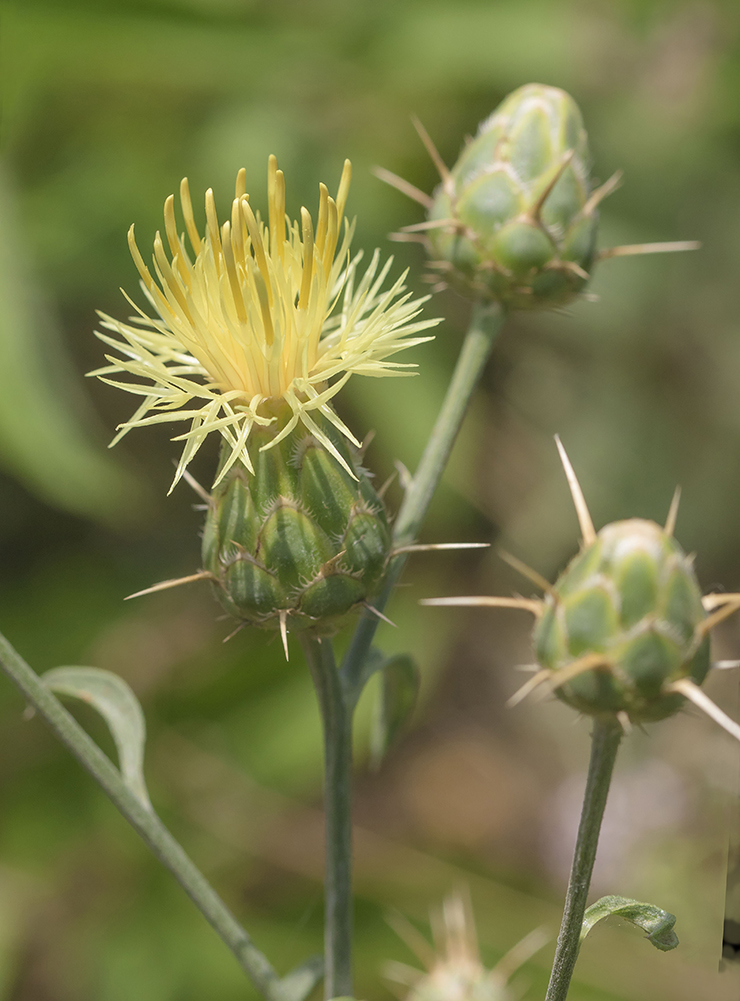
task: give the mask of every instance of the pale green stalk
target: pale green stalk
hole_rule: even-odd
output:
[[[565,1001],[567,996],[580,945],[581,932],[603,816],[615,761],[623,730],[617,719],[594,719],[590,762],[578,834],[552,970],[545,1001]]]
[[[276,972],[215,891],[153,811],[147,809],[125,784],[116,768],[39,677],[0,633],[0,664],[31,704],[45,720],[62,742],[99,784],[121,813],[141,837],[161,863],[170,871],[233,954],[256,988],[270,1001],[282,1001],[284,995]]]
[[[416,472],[408,489],[395,522],[393,540],[395,546],[407,545],[416,539],[434,493],[445,469],[471,399],[505,319],[505,313],[500,305],[477,303],[444,401]],[[361,683],[363,664],[371,645],[379,620],[374,614],[365,612],[358,623],[351,643],[343,659],[341,670],[347,689],[355,692]],[[382,612],[399,579],[407,558],[403,553],[391,561],[382,592],[372,604]]]
[[[325,822],[325,978],[325,999],[352,996],[352,937],[353,933],[351,780],[352,760],[352,724],[353,708],[346,696],[334,658],[331,639],[319,639],[302,634],[301,641],[316,689],[323,725],[325,768],[324,784]]]
[[[302,643],[317,693],[323,724],[325,765],[326,860],[325,885],[325,997],[352,996],[352,828],[351,805],[352,725],[353,713],[364,681],[363,666],[379,620],[375,615],[367,614],[361,618],[340,671],[336,666],[330,640],[302,636]],[[408,544],[415,538],[446,465],[472,396],[503,322],[503,312],[499,306],[477,304],[443,404],[419,465],[397,517],[394,533],[394,545]],[[391,561],[381,596],[373,603],[379,611],[384,607],[403,569],[405,557],[400,555]]]

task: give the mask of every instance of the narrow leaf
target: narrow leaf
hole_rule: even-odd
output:
[[[411,656],[404,654],[398,654],[385,659],[380,668],[382,674],[381,687],[372,730],[370,751],[372,767],[378,769],[389,748],[410,716],[415,706],[420,686],[420,674],[418,666]]]
[[[143,762],[146,733],[144,716],[139,702],[128,684],[116,674],[102,669],[75,666],[55,668],[42,675],[42,679],[48,688],[59,694],[71,696],[87,703],[97,710],[107,723],[117,749],[120,770],[123,780],[130,790],[148,810],[151,806],[143,774]]]
[[[647,933],[648,941],[661,951],[670,951],[678,945],[679,941],[673,929],[676,921],[675,916],[653,905],[618,896],[605,896],[586,910],[582,926],[580,940],[581,944],[588,933],[597,922],[611,915],[622,917]]]

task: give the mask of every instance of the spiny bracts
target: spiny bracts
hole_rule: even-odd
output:
[[[390,549],[390,533],[384,507],[351,447],[329,421],[318,415],[323,435],[328,436],[345,461],[341,464],[310,434],[288,436],[271,448],[262,450],[291,418],[289,407],[276,407],[275,422],[253,430],[255,466],[253,475],[237,462],[212,492],[203,536],[202,553],[204,570],[210,574],[217,596],[227,612],[241,622],[285,631],[311,629],[321,635],[333,634],[349,611],[368,602],[378,589]],[[230,454],[225,446],[222,461]]]
[[[686,677],[701,686],[709,670],[709,638],[700,624],[707,618],[693,565],[674,538],[653,521],[634,519],[609,524],[574,558],[545,597],[542,614],[536,621],[533,638],[537,662],[550,673],[556,695],[575,708],[590,715],[625,713],[633,723],[658,720],[674,714],[684,702],[680,694],[665,691],[674,682]]]
[[[456,892],[447,897],[440,912],[432,915],[435,949],[431,948],[421,934],[403,919],[393,918],[393,927],[427,967],[425,973],[399,962],[387,963],[385,971],[386,977],[411,989],[399,995],[405,1001],[512,1001],[522,995],[510,987],[510,978],[525,962],[547,942],[548,936],[542,929],[535,930],[518,943],[491,969],[485,968],[480,958],[476,928],[471,904],[467,894]]]
[[[511,93],[479,127],[478,135],[465,146],[455,166],[436,191],[428,219],[439,224],[429,229],[429,251],[440,264],[439,271],[452,285],[515,309],[538,309],[566,304],[578,295],[589,280],[595,257],[599,201],[607,191],[592,191],[587,134],[579,108],[568,94],[557,88],[530,83]]]

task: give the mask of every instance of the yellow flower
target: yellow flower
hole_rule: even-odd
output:
[[[232,451],[219,473],[219,481],[238,459],[253,472],[247,445],[252,426],[276,422],[276,405],[287,404],[293,414],[281,432],[264,449],[274,446],[300,423],[347,469],[346,461],[310,415],[317,409],[350,440],[359,444],[328,403],[353,374],[379,377],[409,375],[416,366],[388,360],[393,354],[431,339],[413,335],[436,324],[438,320],[415,320],[425,299],[414,299],[404,290],[405,272],[389,289],[383,289],[393,258],[381,266],[377,249],[361,279],[357,271],[363,253],[349,256],[354,225],[343,218],[352,169],[346,160],[335,200],[322,183],[315,230],[309,212],[302,207],[300,224],[285,217],[285,178],[271,155],[268,166],[268,219],[265,224],[250,206],[243,169],[238,172],[230,220],[219,227],[212,189],[205,195],[206,231],[202,238],[195,223],[187,179],[180,185],[180,198],[191,254],[177,228],[172,195],[164,205],[165,237],[171,261],[158,231],[154,241],[153,276],[137,248],[132,226],[127,237],[145,295],[157,315],[152,319],[127,298],[139,315],[126,324],[101,313],[102,326],[119,337],[96,330],[96,335],[124,357],[105,356],[111,364],[92,373],[110,384],[145,398],[130,420],[120,426],[113,445],[131,428],[169,421],[191,421],[191,429],[173,439],[186,441],[172,486],[177,483],[208,433],[218,430]],[[123,372],[145,381],[127,382],[109,378]]]

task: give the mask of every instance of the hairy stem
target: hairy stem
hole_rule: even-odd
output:
[[[505,315],[499,304],[475,304],[470,325],[442,406],[416,472],[408,489],[395,523],[393,540],[396,545],[408,544],[416,538],[434,493],[441,479],[471,399],[504,321]],[[366,611],[359,622],[342,664],[342,674],[348,690],[352,691],[360,684],[363,662],[370,648],[379,619]],[[382,592],[373,604],[380,612],[384,608],[403,570],[406,556],[400,555],[391,561]]]
[[[330,640],[313,638],[303,634],[301,640],[316,690],[323,724],[325,767],[325,921],[325,995],[327,999],[352,996],[352,946],[353,924],[352,889],[352,827],[351,804],[352,732],[353,708],[345,696]]]
[[[623,731],[617,720],[595,718],[592,736],[591,755],[581,816],[559,935],[549,984],[545,1001],[565,1001],[578,955],[582,926],[603,816],[616,757]]]
[[[261,953],[215,891],[153,811],[147,809],[125,784],[116,768],[39,677],[0,633],[0,665],[63,743],[99,784],[118,809],[164,866],[170,871],[233,954],[256,988],[270,1001],[278,1001],[282,997],[278,976],[266,957]]]

